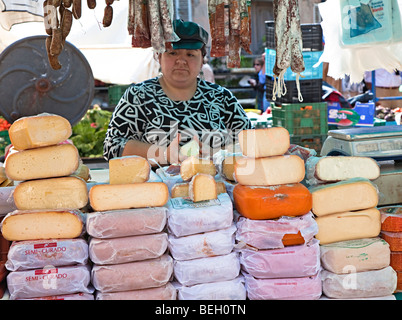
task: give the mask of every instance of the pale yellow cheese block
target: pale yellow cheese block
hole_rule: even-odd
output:
[[[161,182],[145,182],[143,183],[121,184],[117,185],[105,184],[99,184],[92,187],[89,192],[89,199],[91,207],[96,211],[100,211],[135,208],[156,207],[164,206],[168,200],[169,194],[168,188],[166,184]]]
[[[31,149],[10,153],[5,162],[5,172],[9,179],[17,181],[31,180],[34,179],[68,176],[76,171],[79,165],[79,156],[77,148],[71,144],[62,144],[58,145]]]
[[[213,176],[207,174],[199,173],[194,176],[189,184],[189,195],[190,199],[194,202],[216,199],[218,195],[216,182]]]
[[[212,160],[207,159],[203,159],[192,156],[183,161],[180,166],[180,174],[182,178],[183,181],[189,181],[192,177],[198,173],[202,173],[207,174],[214,176],[215,176],[217,172],[214,164]]]
[[[171,192],[171,196],[172,198],[183,197],[189,197],[189,182],[184,182],[182,183],[177,183],[172,187]],[[218,194],[225,193],[226,193],[226,187],[223,181],[216,181],[217,190]]]
[[[15,188],[13,195],[15,205],[19,210],[38,209],[80,209],[87,205],[88,201],[88,193],[86,183],[83,179],[72,176],[67,177],[63,177],[43,179],[30,180],[19,183]]]
[[[318,226],[318,232],[315,236],[320,242],[320,244],[326,244],[341,241],[365,238],[368,237],[374,237],[378,236],[381,230],[381,216],[379,210],[375,208],[338,213],[317,217],[316,222]]]
[[[237,182],[243,185],[268,185],[291,184],[300,182],[304,179],[305,171],[304,161],[299,157],[295,155],[279,155],[281,156],[276,156],[260,158],[256,158],[244,157],[237,159],[235,166],[235,178]]]
[[[221,175],[225,178],[230,181],[235,181],[234,172],[234,170],[235,164],[238,158],[241,158],[241,156],[228,156],[222,161],[221,168]]]
[[[3,219],[1,229],[3,237],[7,240],[13,241],[60,238],[65,239],[79,237],[82,233],[84,225],[82,217],[82,213],[78,210],[17,210],[10,213]]]
[[[240,148],[244,156],[257,158],[262,157],[281,155],[285,154],[288,149],[290,145],[290,138],[288,130],[282,127],[270,127],[272,128],[242,130],[238,135]]]
[[[125,156],[114,158],[109,160],[109,184],[124,184],[131,183],[144,182],[148,181],[150,175],[151,167],[150,163],[145,158],[138,156]]]
[[[335,183],[331,183],[309,189],[312,195],[312,212],[317,216],[321,216],[334,213],[341,212],[358,210],[376,207],[379,201],[378,192],[376,186],[367,179],[359,178],[350,179]]]
[[[46,146],[57,144],[64,141],[70,137],[72,133],[72,129],[71,125],[67,119],[61,116],[53,114],[43,113],[39,115],[24,117],[17,120],[9,127],[9,135],[11,142],[15,149],[22,150]]]

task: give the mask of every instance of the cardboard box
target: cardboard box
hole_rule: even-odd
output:
[[[374,102],[363,103],[357,102],[356,103],[354,108],[341,108],[340,103],[338,102],[328,102],[328,125],[337,125],[338,127],[365,126],[374,126],[375,108]]]

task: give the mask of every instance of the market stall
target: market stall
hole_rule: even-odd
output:
[[[181,147],[180,152],[187,157],[182,163],[152,168],[150,159],[138,156],[115,157],[109,160],[105,169],[90,169],[83,163],[71,137],[74,120],[71,113],[60,114],[57,110],[39,110],[33,113],[4,111],[12,124],[8,131],[12,146],[1,169],[1,176],[13,184],[0,188],[3,300],[42,300],[46,299],[83,300],[341,300],[357,299],[395,300],[402,289],[401,243],[402,213],[400,195],[387,194],[387,202],[381,202],[390,189],[384,175],[382,160],[400,161],[400,126],[371,130],[375,126],[328,131],[328,107],[320,95],[309,94],[308,84],[322,80],[306,62],[317,52],[323,53],[321,42],[316,50],[303,41],[303,35],[312,35],[311,26],[300,27],[296,0],[277,0],[274,25],[267,23],[277,41],[267,51],[266,59],[275,55],[272,72],[272,125],[239,131],[237,145],[218,151],[208,159],[199,157],[199,144],[193,141]],[[212,48],[215,56],[228,56],[227,65],[236,66],[242,48],[247,51],[250,39],[247,19],[243,21],[248,9],[246,1],[233,1],[231,7],[219,0],[211,1],[209,8],[212,30]],[[134,45],[162,51],[166,40],[175,36],[165,23],[167,33],[154,37],[135,36],[137,28],[145,26],[128,19]],[[319,143],[329,143],[328,135],[338,140],[339,149],[350,152],[334,155],[335,143],[326,150],[305,145],[315,134],[322,138]],[[75,72],[68,68],[71,63],[62,53],[58,56],[61,66],[46,64],[57,74],[63,72],[91,74],[81,69]],[[221,17],[233,22],[232,29],[224,30]],[[50,50],[40,49],[42,61],[48,61]],[[376,143],[389,149],[371,153]],[[88,106],[86,99],[76,108],[86,110]],[[397,175],[393,181],[396,190],[401,176]],[[233,3],[239,4],[241,11],[234,11]],[[299,78],[309,71],[310,79]],[[229,38],[233,47],[224,45]],[[283,24],[291,16],[290,26]],[[44,44],[48,34],[40,38]],[[294,88],[289,96],[287,89]]]

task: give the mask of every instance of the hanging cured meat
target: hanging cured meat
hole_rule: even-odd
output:
[[[300,73],[304,71],[305,67],[302,52],[303,45],[302,42],[302,36],[300,24],[300,20],[298,0],[274,0],[275,37],[276,47],[276,59],[273,71],[275,79],[273,90],[272,98],[275,102],[277,96],[279,97],[286,94],[286,86],[284,80],[284,74],[289,66],[297,75],[296,80],[299,101],[303,101],[303,98],[300,92],[300,86],[299,79]]]
[[[250,18],[251,0],[208,0],[208,8],[210,29],[211,39],[212,37],[210,55],[213,57],[222,57],[227,56],[227,67],[231,68],[240,67],[240,53],[242,48],[247,52],[251,54],[250,46],[251,36],[251,22]]]
[[[177,36],[174,32],[172,22],[173,4],[172,0],[129,0],[128,32],[132,37],[132,47],[146,48],[151,47],[157,52],[164,52],[166,48],[166,42],[176,41],[179,40]]]

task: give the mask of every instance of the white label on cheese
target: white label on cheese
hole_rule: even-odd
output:
[[[174,198],[170,199],[171,204],[173,208],[177,209],[190,208],[196,208],[213,206],[217,205],[221,205],[221,203],[219,199],[206,200],[204,201],[194,202],[188,198],[182,198],[178,197],[180,198]]]

